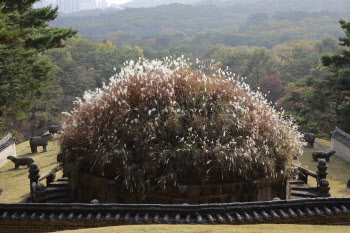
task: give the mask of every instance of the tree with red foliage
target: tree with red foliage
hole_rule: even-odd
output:
[[[285,87],[282,83],[280,76],[276,75],[271,75],[273,76],[267,76],[259,80],[257,87],[260,88],[260,91],[265,94],[267,94],[267,99],[273,102],[277,101],[277,100],[283,96],[285,91]]]

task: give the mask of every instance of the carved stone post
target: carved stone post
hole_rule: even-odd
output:
[[[318,189],[318,193],[316,194],[320,197],[330,197],[329,189],[330,191],[329,182],[325,179],[321,179],[319,182]]]
[[[33,186],[35,186],[38,182],[38,180],[40,177],[39,173],[40,169],[39,169],[37,164],[33,163],[30,165],[28,178],[30,179],[30,186],[31,198],[33,202]]]
[[[34,191],[34,202],[37,203],[45,203],[46,201],[46,188],[43,184],[39,183],[38,182],[35,186]]]
[[[328,175],[327,168],[327,164],[325,160],[324,159],[320,159],[317,166],[318,170],[316,173],[317,175],[317,183],[318,191],[317,195],[320,197],[328,197],[330,196],[329,189],[330,191],[329,183],[326,179],[327,173]]]
[[[49,186],[50,183],[54,181],[56,177],[56,173],[51,173],[46,179],[46,186]]]
[[[317,176],[317,184],[318,186],[321,179],[326,179],[327,173],[328,175],[327,168],[327,164],[325,160],[324,159],[320,159],[318,162],[317,169],[318,167],[318,171],[316,172]]]

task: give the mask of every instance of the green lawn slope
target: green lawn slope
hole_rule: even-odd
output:
[[[160,232],[165,233],[177,233],[181,232],[190,233],[254,233],[305,233],[309,232],[311,233],[315,232],[320,233],[345,233],[350,232],[350,227],[346,226],[322,226],[300,225],[274,224],[267,224],[263,225],[143,225],[107,227],[101,228],[88,229],[84,229],[72,231],[65,231],[63,232],[85,233],[96,233],[100,232],[107,233],[126,233],[149,232],[156,233]]]
[[[29,174],[27,166],[20,166],[19,169],[14,169],[14,164],[12,161],[8,161],[7,163],[0,168],[0,185],[4,190],[3,194],[0,197],[0,203],[22,203],[26,201],[30,194],[30,182],[28,176]],[[29,142],[24,142],[20,144],[16,145],[17,157],[32,157],[35,161],[35,163],[39,166],[40,172],[39,174],[43,174],[58,165],[56,158],[59,150],[58,140],[54,141],[49,141],[48,152],[43,152],[42,146],[38,148],[39,153],[32,154],[30,150]],[[58,173],[56,177],[58,177],[62,174]]]
[[[327,168],[328,173],[327,180],[329,181],[331,189],[330,188],[331,197],[350,197],[350,189],[347,188],[347,183],[350,178],[350,163],[346,161],[335,155],[330,157],[330,162],[327,163],[328,169]],[[312,155],[312,151],[327,151],[315,143],[314,148],[304,148],[304,153],[300,160],[302,166],[316,172],[317,170],[317,162],[313,162]],[[311,186],[316,186],[316,181],[313,177],[309,177],[308,182]],[[316,139],[320,142],[325,146],[328,147],[330,146],[330,141]]]

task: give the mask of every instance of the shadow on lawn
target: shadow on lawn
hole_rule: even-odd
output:
[[[49,167],[53,165],[59,165],[59,163],[57,162],[53,162],[45,166],[41,166],[41,168],[39,165],[40,173],[44,173],[46,171],[43,171],[43,168],[45,168]]]
[[[11,177],[25,176],[23,175],[28,174],[29,174],[28,169],[30,168],[21,168],[17,169],[13,168],[14,169],[9,169],[5,172],[9,172],[9,178],[10,176],[10,174],[13,172],[17,172],[11,176]],[[20,171],[22,172],[19,172]]]
[[[30,174],[29,173],[28,169],[30,168],[26,168],[22,167],[24,168],[14,169],[16,168],[9,169],[3,172],[13,172],[21,170],[22,170],[24,171],[11,176],[12,177],[16,177],[25,175],[25,173],[26,173]],[[40,173],[44,173],[46,171],[42,171],[46,168],[56,164],[58,165],[58,162],[53,162],[44,166],[39,166],[40,172]]]
[[[26,192],[28,193],[22,195],[21,197],[20,195],[21,200],[17,203],[29,203],[30,201],[30,192]],[[29,184],[28,185],[29,187]]]

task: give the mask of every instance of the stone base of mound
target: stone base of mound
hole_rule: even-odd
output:
[[[241,182],[208,184],[188,185],[182,185],[177,190],[172,189],[157,192],[149,193],[144,198],[139,195],[133,194],[122,188],[122,185],[118,184],[112,180],[85,173],[81,173],[75,181],[70,183],[70,187],[71,199],[77,202],[89,203],[91,200],[96,199],[103,203],[134,203],[181,204],[185,203],[192,204],[217,203],[245,202],[262,201],[267,201],[277,197],[284,200],[286,196],[286,177],[279,175],[274,178],[265,178],[253,180],[248,180]],[[69,178],[70,182],[73,179]]]

